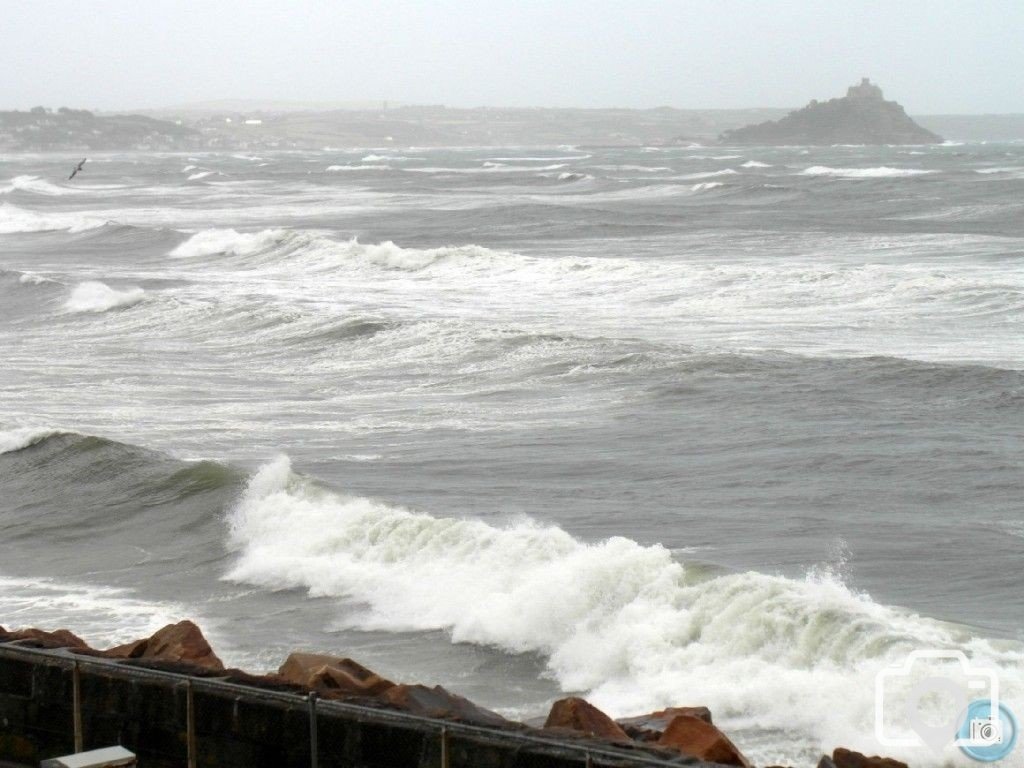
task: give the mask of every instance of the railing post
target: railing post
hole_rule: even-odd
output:
[[[73,720],[74,740],[74,753],[81,753],[84,749],[83,728],[81,706],[81,687],[79,661],[75,660],[73,664],[72,673]]]
[[[197,768],[197,756],[195,722],[195,715],[194,694],[192,680],[188,679],[186,682],[186,722],[187,762],[188,768]]]
[[[440,733],[440,768],[450,768],[450,761],[449,738],[447,727],[442,726]]]
[[[317,720],[317,708],[316,704],[318,695],[315,691],[311,691],[308,695],[309,719],[310,762],[311,768],[318,768],[318,743]]]

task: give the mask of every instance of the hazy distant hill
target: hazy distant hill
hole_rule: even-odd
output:
[[[657,145],[713,141],[720,132],[755,120],[781,116],[785,109],[683,110],[665,107],[645,110],[621,109],[519,108],[450,108],[442,106],[403,106],[385,109],[350,109],[327,111],[242,111],[204,112],[200,118],[185,120],[203,134],[206,145],[242,148],[317,148],[328,147],[551,145],[567,144],[620,146]]]
[[[54,112],[40,106],[28,111],[0,111],[0,149],[10,151],[83,150],[139,149],[144,150],[173,150],[195,146],[199,138],[198,133],[189,127],[140,115],[121,115],[99,116],[87,110],[76,110],[63,107]]]
[[[780,120],[762,123],[724,132],[721,138],[723,142],[731,144],[789,145],[882,144],[915,144],[940,143],[942,138],[916,124],[897,102],[885,100],[881,89],[864,78],[860,84],[849,88],[846,96],[824,102],[812,101],[807,107],[791,113]]]
[[[301,103],[281,102],[281,112],[269,108],[278,103],[232,100],[186,105],[179,114],[168,108],[145,115],[95,113],[69,109],[0,112],[0,151],[89,150],[217,150],[321,149],[325,147],[597,145],[612,146],[711,144],[723,133],[729,142],[838,144],[926,142],[940,140],[930,130],[955,140],[980,141],[1024,140],[1024,115],[941,115],[920,117],[923,128],[910,119],[896,103],[884,101],[879,94],[877,99],[837,99],[788,114],[784,109],[689,110],[663,107],[658,109],[452,108],[441,106],[402,106],[385,108],[383,101],[371,108],[305,109]],[[254,103],[267,111],[249,109]]]

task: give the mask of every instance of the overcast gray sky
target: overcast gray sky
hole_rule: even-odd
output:
[[[155,107],[222,98],[324,101],[379,100],[471,106],[670,106],[699,108],[804,105],[809,99],[836,96],[862,75],[871,76],[912,113],[1024,112],[1024,0],[888,0],[881,2],[827,0],[749,1],[731,0],[474,0],[276,0],[1,0],[0,17],[0,108],[28,108],[36,104],[111,109]]]

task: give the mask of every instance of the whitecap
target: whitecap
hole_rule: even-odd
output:
[[[99,281],[87,281],[77,285],[64,305],[66,309],[73,312],[105,312],[112,309],[129,307],[135,305],[144,298],[145,292],[142,288],[130,288],[123,290],[117,290]]]
[[[905,177],[936,173],[939,171],[922,169],[897,168],[884,166],[865,168],[838,168],[823,166],[812,166],[802,171],[799,175],[818,176],[831,176],[845,178],[886,178]]]

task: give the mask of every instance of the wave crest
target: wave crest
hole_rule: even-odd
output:
[[[898,168],[884,166],[868,168],[838,168],[823,166],[813,166],[802,171],[800,175],[817,176],[831,176],[845,178],[889,178],[904,177],[937,173],[935,170],[920,169]]]
[[[108,221],[90,216],[72,213],[38,213],[5,203],[0,205],[0,234],[8,234],[66,230],[72,233],[76,233],[104,226]]]
[[[145,292],[142,288],[131,288],[123,290],[117,290],[99,281],[86,281],[76,286],[65,304],[65,308],[73,312],[103,312],[117,308],[134,306],[144,298]]]
[[[333,596],[350,604],[346,625],[369,630],[447,630],[454,641],[481,644],[515,653],[534,652],[546,657],[548,673],[568,691],[586,690],[598,705],[620,715],[679,703],[679,696],[708,705],[727,722],[756,714],[764,727],[805,730],[834,744],[863,745],[872,729],[874,673],[916,647],[967,647],[984,659],[1004,664],[1006,689],[1021,694],[1021,651],[1000,652],[956,627],[883,606],[849,589],[824,568],[802,581],[750,572],[710,577],[699,568],[676,561],[667,549],[617,537],[594,543],[581,542],[559,528],[523,519],[499,526],[476,520],[435,517],[375,501],[332,493],[293,473],[288,458],[282,456],[257,471],[230,517],[230,543],[239,557],[225,578],[275,589],[304,588],[313,596]]]
[[[0,454],[15,452],[35,445],[49,438],[67,433],[62,430],[52,428],[23,427],[0,431]]]

